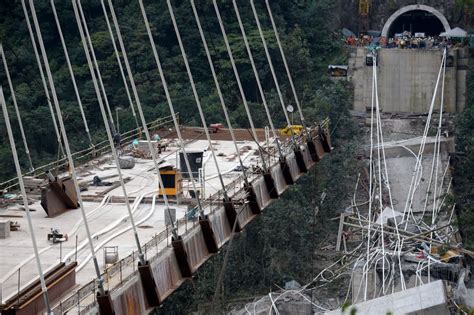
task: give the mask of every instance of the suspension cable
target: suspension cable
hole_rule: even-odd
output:
[[[296,149],[297,145],[293,128],[291,127],[291,123],[286,109],[285,104],[276,74],[274,68],[268,48],[260,23],[258,15],[255,8],[254,1],[252,0],[250,2],[259,33],[260,37],[262,41],[267,61],[269,65],[270,69],[275,85],[280,102],[287,124],[289,127],[291,135],[291,139]]]
[[[79,107],[82,118],[89,142],[90,147],[94,147],[92,140],[86,117],[83,108],[83,106],[79,91],[78,90],[74,73],[69,56],[67,48],[62,31],[61,25],[59,21],[55,5],[54,0],[50,0],[51,4],[52,10],[55,20],[59,34],[66,61],[70,75],[74,90]]]
[[[262,165],[265,172],[269,171],[268,170],[265,160],[264,156],[264,152],[260,145],[253,121],[252,116],[250,112],[248,104],[242,85],[239,73],[235,63],[234,59],[227,36],[222,20],[219,9],[217,4],[217,0],[213,0],[213,4],[220,27],[221,31],[229,57],[235,77],[237,82],[238,87],[247,116],[250,124],[253,137],[255,142],[257,142],[260,155],[262,161]]]
[[[375,75],[374,73],[376,70],[374,66],[372,66],[373,75],[372,78],[372,84],[371,113],[370,136],[370,142],[369,165],[369,195],[368,216],[367,221],[368,219],[367,240],[367,256],[366,263],[369,263],[370,253],[371,227],[372,213],[372,196],[373,174],[373,129],[374,119],[375,85]],[[368,300],[367,299],[368,281],[368,275],[366,275],[365,278],[364,297],[364,301]]]
[[[309,132],[306,128],[306,122],[304,118],[303,112],[299,100],[293,81],[288,65],[284,51],[282,46],[277,28],[273,18],[273,16],[270,5],[268,0],[265,0],[266,5],[272,26],[277,42],[279,49],[290,84],[291,88],[298,110],[300,117],[301,123],[306,133],[307,138],[311,140]],[[251,2],[253,7],[253,0]]]
[[[234,132],[230,119],[222,92],[218,81],[213,62],[212,58],[210,54],[206,39],[204,35],[198,13],[195,5],[195,1],[191,0],[191,4],[196,22],[199,30],[200,35],[206,54],[207,58],[216,87],[219,98],[231,136],[235,149],[242,171],[244,180],[246,185],[249,185],[248,177],[247,176],[247,172],[245,168],[242,160],[240,151],[237,145],[237,141]]]
[[[110,23],[109,19],[104,7],[103,0],[101,0],[101,4],[104,11],[105,18],[107,27],[109,32],[114,51],[117,61],[123,82],[124,83],[127,96],[134,119],[138,130],[140,130],[140,125],[137,118],[129,88],[125,74],[122,65],[119,53],[116,45],[114,36]],[[118,120],[116,123],[117,123],[118,126]]]
[[[81,211],[92,256],[94,261],[94,265],[96,273],[98,280],[98,288],[101,294],[105,293],[104,292],[103,283],[103,279],[101,275],[99,267],[95,253],[90,231],[85,211],[83,204],[80,190],[76,172],[65,128],[61,113],[61,111],[57,97],[53,80],[49,65],[46,57],[45,64],[46,72],[48,76],[53,97],[53,102],[55,106],[56,111],[58,114],[58,120],[62,137],[63,139],[69,166],[70,166],[71,174],[75,188],[76,193]],[[39,29],[39,25],[37,21],[33,0],[29,0],[30,6],[32,13],[34,22],[38,25],[38,31]],[[43,51],[45,56],[46,53],[42,44],[42,40],[39,45],[43,47],[42,51]]]
[[[167,0],[167,4],[168,8],[172,21],[174,29],[176,35],[183,59],[196,103],[201,120],[204,130],[209,146],[216,168],[225,199],[228,199],[227,190],[224,182],[213,146],[204,114],[202,108],[190,67],[189,63],[181,37],[177,24],[175,16],[171,2],[171,0]]]
[[[28,160],[30,168],[30,171],[33,171],[34,169],[29,149],[24,130],[20,113],[18,106],[16,97],[14,89],[10,75],[5,54],[3,48],[2,44],[0,42],[0,54],[2,57],[4,68],[8,83],[15,110],[16,115],[18,122],[23,143]]]
[[[260,96],[262,98],[262,102],[264,106],[265,111],[274,137],[281,160],[285,159],[280,144],[280,140],[276,133],[272,118],[270,113],[265,95],[261,83],[259,74],[255,64],[253,56],[247,37],[241,18],[236,1],[236,0],[232,1],[237,18],[241,32],[249,58],[252,68],[257,84]]]
[[[442,123],[444,104],[445,77],[446,73],[446,58],[444,58],[443,66],[443,70],[440,100],[440,114],[436,136],[436,140],[437,146],[435,146],[435,153],[433,158],[436,159],[435,178],[434,184],[433,203],[432,219],[431,224],[431,230],[434,226],[437,218],[438,181],[439,165],[440,157],[441,135]],[[431,261],[432,260],[428,259],[428,282],[431,282]],[[430,250],[429,254],[431,254],[432,246],[430,242],[429,249]],[[433,232],[430,233],[430,238],[433,238]],[[447,52],[445,47],[444,54],[446,57]],[[439,188],[442,190],[442,187]]]
[[[25,0],[21,0],[23,10],[29,33],[33,48],[36,60],[39,70],[47,102],[50,112],[52,119],[54,130],[55,132],[59,150],[64,157],[64,150],[56,120],[56,114],[54,111],[49,92],[40,57],[36,44],[36,42],[32,27],[31,26],[30,20],[27,9],[25,4]],[[40,40],[40,34],[38,34],[38,40]]]
[[[135,222],[131,208],[130,203],[124,182],[121,170],[119,158],[114,143],[113,137],[102,98],[100,95],[97,84],[94,85],[98,99],[100,109],[104,123],[107,135],[111,149],[112,155],[115,162],[120,183],[124,197],[127,210],[130,221],[134,235],[135,240],[138,252],[140,263],[145,266],[145,258],[141,246]],[[80,1],[81,0],[77,0],[77,3],[73,0],[75,11],[76,14],[78,9],[81,14],[84,25],[83,25],[91,50],[93,50],[92,44],[90,38],[88,34],[87,27]],[[98,74],[100,80],[100,76],[96,62],[96,69]],[[93,65],[89,63],[89,68]],[[111,108],[108,108],[109,113]],[[107,103],[104,104],[108,107]]]
[[[49,300],[48,293],[42,268],[39,254],[32,221],[25,188],[20,165],[19,162],[18,155],[16,150],[16,146],[10,122],[7,108],[6,103],[1,85],[0,87],[0,100],[9,140],[14,161],[14,163],[22,196],[23,203],[26,213],[29,231],[31,238],[32,243],[37,267],[40,280],[41,288],[46,309],[48,314],[52,314],[50,305]]]
[[[139,0],[142,15],[152,49],[155,60],[168,104],[173,120],[176,131],[178,138],[179,145],[181,149],[192,185],[194,190],[198,208],[201,218],[205,218],[205,213],[198,195],[194,179],[194,177],[185,148],[180,129],[169,92],[167,84],[159,57],[153,37],[149,23],[144,5],[142,0]]]
[[[406,229],[408,221],[409,215],[412,214],[412,203],[417,186],[417,179],[421,166],[421,158],[423,154],[427,136],[428,133],[433,111],[438,89],[443,67],[446,57],[446,51],[444,51],[442,61],[439,70],[429,110],[428,115],[423,134],[422,139],[417,157],[417,161],[414,168],[412,177],[403,214],[406,221],[405,228]]]
[[[88,44],[90,48],[90,52],[97,76],[100,88],[102,92],[106,107],[107,112],[109,116],[108,118],[112,126],[113,133],[119,132],[116,129],[115,124],[108,99],[103,82],[100,70],[95,53],[95,51],[92,43],[87,24],[83,10],[79,0],[71,0],[73,1],[77,1],[77,6],[79,10],[80,17],[80,21],[78,25],[82,25],[84,34]]]
[[[171,212],[169,204],[168,196],[167,196],[158,164],[158,159],[155,151],[151,144],[151,139],[144,115],[134,79],[130,66],[126,50],[124,45],[123,40],[118,22],[113,5],[112,1],[108,0],[109,8],[111,12],[112,19],[118,40],[120,48],[125,65],[128,76],[132,89],[137,108],[141,121],[145,134],[154,165],[155,170],[157,173],[158,179],[158,183],[159,195],[161,186],[161,193],[163,196],[164,201],[166,210],[170,219],[171,224],[172,228],[172,233],[176,239],[178,235],[177,232],[177,228],[174,221],[172,219]],[[105,15],[107,16],[106,6],[105,8],[104,0],[101,0],[101,4]]]
[[[383,214],[384,208],[383,210],[382,177],[381,155],[380,148],[380,135],[378,127],[379,121],[377,118],[377,136],[376,134],[377,142],[377,160],[378,172],[379,204],[379,209],[380,213],[379,218],[380,218],[381,236],[382,258],[382,293],[385,294],[385,246],[384,229]],[[378,118],[379,112],[378,104],[377,75],[376,66],[377,60],[376,56],[374,56],[373,66],[375,67],[374,75],[375,85],[375,93],[376,115]]]

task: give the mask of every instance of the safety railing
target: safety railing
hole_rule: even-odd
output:
[[[93,146],[76,152],[72,154],[73,161],[79,165],[111,152],[111,151],[108,139],[97,143]],[[66,156],[57,160],[40,166],[23,174],[23,176],[36,176],[44,174],[45,171],[51,168],[57,168],[57,169],[65,167],[68,164]],[[172,116],[166,116],[166,117],[157,119],[151,122],[147,123],[147,129],[154,130],[162,126],[165,126],[173,123]],[[129,145],[137,136],[137,134],[141,134],[142,128],[139,129],[135,128],[121,134],[121,142],[125,145]],[[18,185],[18,177],[15,177],[1,183],[0,184],[0,190],[10,190],[14,188]],[[179,122],[179,113],[177,113],[178,120]]]

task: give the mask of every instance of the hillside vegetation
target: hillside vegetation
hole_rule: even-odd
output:
[[[335,123],[344,124],[344,120],[339,120],[341,106],[333,96],[340,94],[341,88],[329,81],[325,74],[327,63],[344,61],[337,35],[333,34],[334,1],[284,1],[272,2],[272,7],[295,82],[308,121],[318,120],[329,115]],[[35,167],[57,159],[59,152],[51,118],[20,1],[2,1],[0,8],[0,40],[4,47]],[[118,0],[114,3],[141,101],[148,121],[167,115],[169,111],[137,1]],[[200,122],[191,90],[165,1],[144,1],[176,111],[180,112],[182,122],[198,126]],[[49,2],[36,0],[35,5],[69,139],[74,152],[89,146]],[[123,108],[118,112],[121,131],[133,129],[135,125],[99,1],[82,0],[82,2],[108,98],[115,116],[115,108]],[[177,20],[208,123],[225,122],[189,1],[173,1]],[[106,134],[70,1],[56,1],[56,6],[94,142],[105,139]],[[232,119],[236,127],[249,127],[233,74],[211,1],[201,0],[196,3]],[[268,125],[234,12],[230,1],[218,1],[238,67],[246,95],[250,103],[256,126],[261,127]],[[276,125],[281,128],[286,125],[253,16],[248,1],[239,1],[240,10]],[[287,104],[294,103],[263,0],[255,1]],[[0,179],[7,179],[13,175],[13,164],[2,117],[0,125]],[[28,167],[21,140],[3,67],[0,67],[0,82],[5,92],[24,169]]]

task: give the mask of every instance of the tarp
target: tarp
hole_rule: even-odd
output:
[[[450,30],[446,32],[441,33],[440,36],[443,37],[452,37],[463,38],[467,36],[467,32],[464,30],[458,27],[455,28]]]

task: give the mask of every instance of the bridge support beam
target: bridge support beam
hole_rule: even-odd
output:
[[[257,201],[257,197],[255,193],[254,188],[250,185],[245,185],[245,187],[244,189],[247,196],[246,199],[253,214],[257,214],[256,215],[261,213],[261,209]]]
[[[235,224],[235,227],[234,232],[240,232],[241,228],[237,218],[237,213],[235,209],[235,207],[231,199],[229,197],[228,199],[224,198],[223,203],[225,212],[229,225],[231,229],[232,230]]]
[[[328,153],[331,152],[332,148],[332,145],[329,133],[326,131],[322,131],[320,134],[321,143],[324,149],[324,151]]]
[[[269,193],[271,199],[277,199],[279,196],[278,192],[276,188],[274,179],[270,171],[268,171],[263,174],[266,187]]]
[[[294,180],[292,176],[287,162],[285,158],[281,158],[279,163],[286,183],[289,186],[294,184]]]
[[[311,158],[314,162],[318,162],[320,160],[317,153],[316,149],[316,145],[313,140],[307,140],[307,145]]]
[[[209,220],[207,215],[203,218],[199,218],[199,222],[203,235],[206,246],[209,253],[217,253],[218,251],[218,247],[211,224]]]
[[[108,291],[105,291],[103,295],[98,292],[96,297],[99,308],[99,314],[102,315],[115,315],[115,314],[112,302],[110,295]]]
[[[295,157],[300,173],[305,173],[308,171],[302,152],[300,148],[295,148],[294,151]]]
[[[160,305],[160,298],[158,289],[152,272],[151,267],[147,260],[143,266],[140,261],[138,264],[138,269],[143,289],[148,306],[156,307]]]
[[[184,243],[181,237],[182,236],[178,236],[178,239],[172,241],[172,244],[174,251],[178,264],[181,274],[183,278],[191,278],[192,276],[192,271],[191,267],[189,263],[188,256],[186,252]]]

